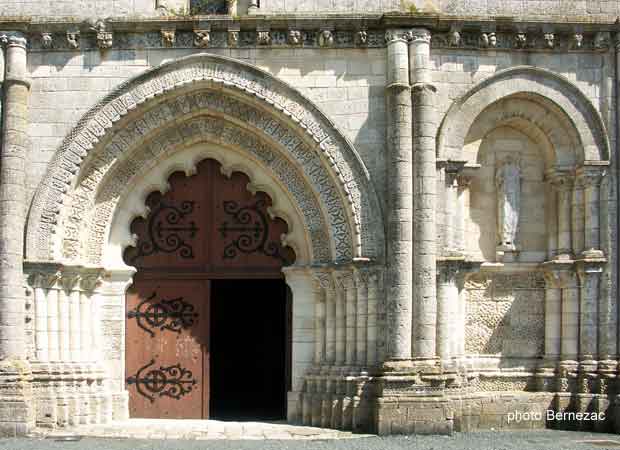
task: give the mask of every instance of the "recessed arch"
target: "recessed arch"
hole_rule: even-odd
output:
[[[527,117],[527,111],[522,112],[523,118],[535,123],[537,119],[558,125],[562,130],[567,132],[573,148],[564,150],[575,152],[575,164],[579,165],[591,161],[607,161],[609,157],[609,143],[606,130],[600,114],[579,88],[566,78],[548,70],[529,66],[522,66],[504,70],[482,81],[452,105],[445,116],[440,127],[437,138],[437,158],[448,159],[462,159],[462,152],[471,129],[484,111],[498,102],[519,99],[529,102],[538,109],[542,108],[547,112],[536,117]],[[550,134],[558,130],[542,125],[540,128]],[[545,117],[546,113],[554,118],[551,122]],[[560,137],[551,135],[550,139]]]
[[[209,112],[210,119],[205,121],[203,128],[193,123],[202,133],[212,132],[211,139],[242,148],[249,142],[244,136],[252,136],[259,147],[270,154],[262,161],[274,172],[287,164],[296,170],[289,173],[299,179],[297,183],[282,182],[288,188],[307,189],[319,205],[331,247],[330,259],[343,263],[357,258],[382,259],[384,246],[384,232],[380,204],[367,170],[353,147],[321,111],[296,90],[265,72],[247,64],[215,55],[199,54],[167,63],[124,83],[87,113],[58,149],[35,195],[28,218],[26,255],[28,259],[100,263],[105,239],[100,231],[108,228],[119,198],[109,197],[111,185],[101,184],[113,174],[140,172],[140,163],[164,154],[165,147],[179,144],[192,116]],[[84,248],[69,241],[80,242],[79,234],[89,214],[86,207],[107,196],[98,206],[108,222],[89,223],[89,228],[98,236]],[[218,129],[211,124],[229,124]],[[154,138],[156,130],[167,129]],[[135,152],[143,148],[142,157]],[[310,235],[319,231],[308,229]]]

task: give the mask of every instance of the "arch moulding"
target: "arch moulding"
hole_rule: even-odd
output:
[[[174,153],[179,157],[189,144],[217,144],[225,151],[228,137],[231,141],[230,156],[246,150],[244,167],[252,173],[250,166],[267,172],[280,186],[268,193],[280,198],[287,192],[286,209],[290,211],[293,204],[302,215],[306,208],[300,204],[300,191],[306,191],[306,205],[314,203],[324,224],[320,225],[331,241],[329,258],[317,255],[316,246],[309,252],[314,262],[345,262],[359,258],[382,260],[384,248],[384,233],[381,208],[368,172],[353,146],[327,117],[310,101],[289,85],[250,65],[228,58],[207,54],[198,54],[167,63],[125,82],[89,111],[65,139],[56,152],[36,193],[29,213],[26,240],[26,258],[31,261],[53,261],[102,265],[107,241],[101,234],[110,233],[115,209],[129,193],[121,190],[149,170],[155,170],[155,163]],[[290,237],[300,242],[320,235],[308,222],[308,214],[302,219],[285,218],[299,226],[302,220],[308,237],[301,239],[297,228]],[[214,156],[233,170],[235,165],[227,160],[226,151],[201,153],[202,157]],[[297,180],[294,184],[276,175],[278,167]],[[266,149],[274,156],[270,159],[258,154],[257,149]],[[145,214],[144,210],[134,208],[127,217]],[[157,190],[166,189],[161,183],[154,183]],[[274,215],[287,214],[275,208]],[[125,235],[121,242],[130,245]],[[191,166],[182,169],[191,174]]]
[[[563,76],[548,70],[529,66],[521,66],[504,70],[482,81],[458,100],[453,103],[444,117],[437,136],[437,158],[459,160],[471,128],[487,108],[498,102],[512,97],[531,102],[547,110],[569,135],[571,142],[576,148],[566,150],[574,152],[574,156],[556,155],[557,160],[572,159],[578,165],[609,160],[609,142],[603,121],[599,113],[582,91],[573,83]],[[536,123],[537,118],[545,122],[549,121],[540,114],[536,117],[528,117],[527,111],[523,111],[523,119]],[[542,129],[548,128],[542,124]],[[547,136],[553,140],[553,136]]]

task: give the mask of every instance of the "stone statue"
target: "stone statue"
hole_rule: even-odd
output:
[[[516,250],[515,243],[519,220],[521,189],[521,174],[518,160],[510,157],[501,163],[496,171],[495,182],[497,190],[497,226],[499,242],[499,247],[503,250],[512,251]]]

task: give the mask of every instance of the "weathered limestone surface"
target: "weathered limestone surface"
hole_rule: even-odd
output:
[[[31,2],[7,0],[0,5],[0,91],[3,97],[0,183],[0,432],[7,434],[24,433],[35,424],[51,428],[105,423],[128,418],[128,401],[123,364],[125,356],[125,293],[135,270],[125,264],[121,253],[133,242],[129,223],[147,213],[144,200],[152,191],[166,191],[169,173],[182,169],[190,176],[200,159],[216,158],[225,170],[247,173],[252,189],[265,190],[274,201],[270,212],[291,226],[283,240],[296,249],[297,264],[282,271],[293,295],[291,387],[286,403],[290,423],[378,433],[444,433],[489,428],[540,428],[544,421],[509,422],[510,412],[581,411],[618,412],[617,205],[618,43],[613,22],[620,12],[617,2],[449,1],[245,1],[231,2],[231,16],[197,19],[181,14],[186,0],[134,1]],[[503,16],[501,23],[473,16]],[[610,430],[608,420],[592,427]],[[30,260],[24,261],[24,234]]]

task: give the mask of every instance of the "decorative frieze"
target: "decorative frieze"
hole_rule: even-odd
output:
[[[579,51],[606,51],[610,45],[610,34],[606,32],[585,34],[578,32],[572,33],[558,33],[550,31],[533,32],[529,31],[485,31],[465,30],[461,31],[451,30],[450,32],[434,33],[431,44],[432,48],[459,48],[477,50],[488,50],[492,49],[518,51],[549,51],[556,52]]]

